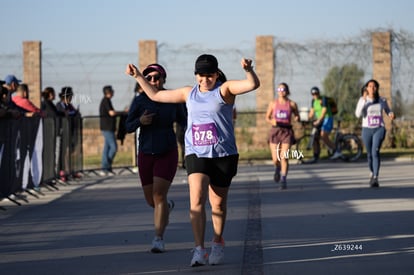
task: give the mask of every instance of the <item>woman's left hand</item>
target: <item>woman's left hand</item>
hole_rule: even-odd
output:
[[[250,59],[243,58],[241,61],[242,68],[246,71],[248,72],[252,70],[253,69],[252,66],[252,60]]]

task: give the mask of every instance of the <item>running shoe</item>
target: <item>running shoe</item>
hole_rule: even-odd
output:
[[[159,237],[154,237],[153,242],[152,240],[152,245],[151,252],[154,253],[161,253],[165,252],[165,245],[163,239],[162,239]]]
[[[287,189],[287,185],[286,176],[282,176],[281,182],[280,189],[283,190]]]
[[[379,187],[378,178],[376,177],[372,177],[370,181],[370,187],[374,188],[378,188]]]
[[[206,264],[207,264],[208,254],[204,248],[201,248],[201,246],[197,246],[197,247],[193,249],[193,257],[191,261],[191,267],[202,266]]]
[[[106,177],[108,175],[107,171],[102,170],[98,172],[98,175],[102,177]]]
[[[211,252],[209,256],[209,264],[212,265],[216,265],[222,263],[222,261],[224,257],[224,240],[222,237],[222,241],[218,243],[217,242],[213,242],[211,249]]]
[[[341,152],[337,151],[330,157],[330,160],[334,160],[342,157],[343,156]]]
[[[280,170],[276,168],[275,171],[274,176],[274,180],[275,182],[279,182],[280,180]]]

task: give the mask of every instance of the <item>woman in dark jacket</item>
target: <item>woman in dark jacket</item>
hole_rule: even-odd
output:
[[[135,97],[133,102],[129,110],[125,125],[128,133],[135,132],[139,127],[138,152],[138,166],[141,183],[146,201],[154,210],[154,220],[155,234],[152,244],[151,252],[156,253],[161,253],[165,251],[165,247],[163,236],[166,228],[168,224],[169,214],[174,205],[173,200],[167,200],[167,196],[169,188],[175,176],[178,162],[178,153],[176,136],[174,130],[174,123],[177,119],[180,123],[185,123],[185,117],[180,116],[178,104],[164,103],[153,102],[142,90],[139,95]],[[159,90],[164,90],[164,85],[166,77],[166,73],[163,67],[158,64],[151,64],[144,69],[143,74],[150,83]]]

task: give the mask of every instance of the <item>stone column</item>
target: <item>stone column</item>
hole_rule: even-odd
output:
[[[157,45],[157,41],[155,40],[140,40],[138,43],[138,67],[141,72],[142,72],[144,68],[148,65],[153,63],[157,63],[158,57]],[[137,139],[135,143],[135,149],[132,153],[133,165],[137,167],[136,158],[137,151],[138,145],[138,135],[137,137],[136,135]]]
[[[29,88],[29,98],[36,106],[40,108],[41,104],[41,98],[42,80],[41,73],[42,75],[41,66],[41,41],[23,41],[23,82],[27,84]]]
[[[274,40],[273,36],[258,36],[256,39],[256,72],[259,78],[261,84],[259,88],[256,92],[256,129],[254,135],[254,144],[256,148],[260,147],[267,146],[267,137],[269,130],[269,126],[265,120],[265,113],[269,102],[273,100],[274,96],[275,62]]]
[[[388,104],[392,109],[392,60],[391,41],[392,37],[390,32],[376,32],[372,34],[373,75],[373,78],[379,82],[380,86],[379,92],[381,96],[387,98]],[[385,126],[387,130],[387,134],[386,139],[384,143],[385,147],[390,147],[393,145],[392,128],[391,120],[386,116],[384,116]]]
[[[155,40],[140,40],[139,43],[139,51],[138,64],[139,68],[141,71],[148,65],[153,63],[157,63],[158,56],[157,55],[157,41]]]

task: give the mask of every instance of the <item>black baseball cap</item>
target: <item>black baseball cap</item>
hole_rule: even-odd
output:
[[[320,92],[319,88],[315,86],[310,89],[312,90],[310,90],[312,95],[317,94],[321,93]]]
[[[208,54],[203,54],[198,57],[195,63],[195,74],[210,74],[215,73],[219,71],[218,66],[218,62],[215,56]]]

